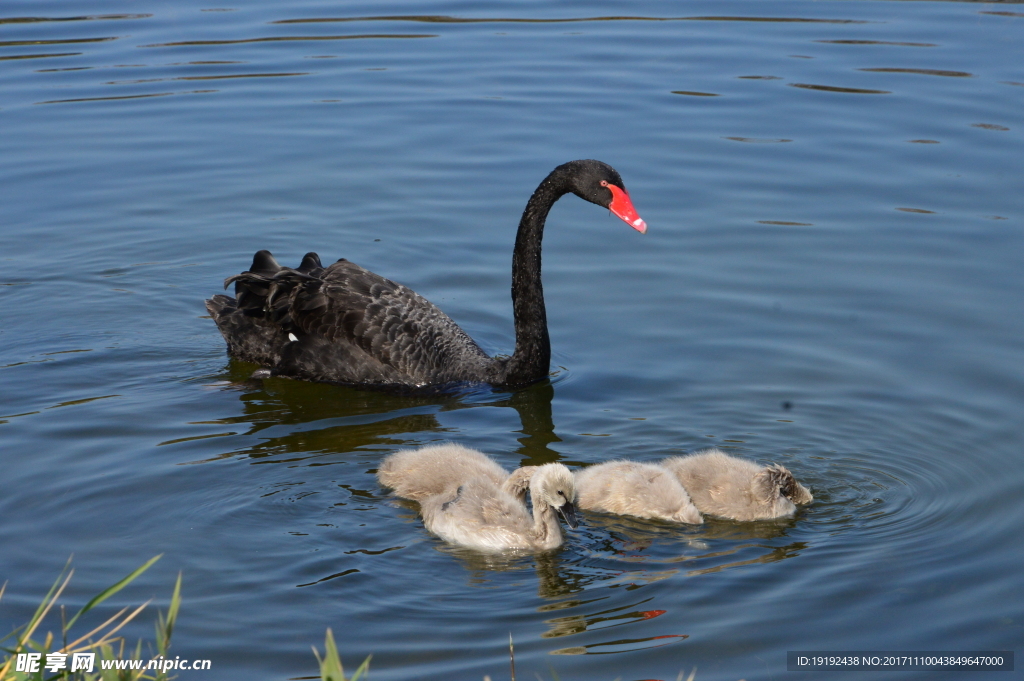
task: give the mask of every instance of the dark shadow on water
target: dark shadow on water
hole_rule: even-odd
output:
[[[548,381],[515,391],[502,391],[480,384],[458,384],[430,390],[380,390],[306,382],[281,378],[251,379],[254,365],[231,360],[220,389],[238,391],[242,409],[238,415],[200,423],[248,427],[241,431],[245,436],[260,435],[261,442],[194,463],[238,456],[289,462],[368,448],[388,451],[443,440],[448,432],[454,440],[459,432],[443,425],[437,416],[443,412],[480,407],[507,407],[516,410],[521,424],[518,452],[524,465],[536,465],[557,461],[562,457],[548,446],[562,440],[553,432],[552,407],[555,386]]]
[[[556,435],[552,414],[552,404],[554,397],[554,385],[549,382],[544,382],[509,394],[508,399],[491,403],[495,406],[507,406],[516,410],[520,417],[522,437],[517,438],[520,445],[516,452],[522,457],[521,465],[539,465],[560,461],[562,457],[559,453],[550,449],[548,445],[563,441]]]

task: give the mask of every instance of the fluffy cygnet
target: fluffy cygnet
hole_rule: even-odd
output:
[[[509,492],[521,500],[525,500],[525,496],[534,467],[525,467],[514,472],[512,476],[496,462],[481,452],[456,444],[449,444],[426,446],[418,449],[398,451],[386,457],[379,466],[377,476],[382,485],[393,489],[398,497],[419,501],[444,492],[468,481],[480,478],[486,479]]]
[[[556,512],[574,529],[578,525],[575,512],[576,490],[573,475],[564,465],[555,463],[516,469],[511,475],[484,454],[458,445],[441,445],[397,452],[383,460],[377,475],[383,485],[393,488],[398,496],[420,501],[425,527],[446,541],[481,550],[494,551],[513,549],[540,551],[556,548],[562,544],[563,538]],[[532,517],[527,507],[524,495],[529,490],[533,508]]]
[[[700,524],[703,519],[684,488],[670,471],[658,465],[629,461],[611,461],[582,469],[575,472],[580,507],[584,509],[683,523]]]
[[[557,548],[564,542],[556,511],[572,529],[578,526],[575,509],[576,491],[572,473],[563,464],[551,463],[536,468],[529,482],[529,490],[533,508],[532,518],[523,501],[486,478],[475,478],[446,493],[429,497],[420,504],[426,528],[449,542],[487,551],[514,549],[541,551]]]
[[[674,457],[664,460],[661,465],[673,472],[688,492],[695,506],[703,513],[738,520],[751,520],[775,518],[791,515],[795,512],[795,504],[807,504],[813,500],[810,490],[798,483],[787,469],[777,464],[764,467],[743,459],[728,455],[717,449],[713,448],[686,456]]]

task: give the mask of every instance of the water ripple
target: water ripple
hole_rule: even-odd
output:
[[[257,38],[183,41],[151,44],[139,46],[145,48],[172,47],[183,46],[228,45],[275,42],[313,41],[361,40],[366,39],[401,39],[434,38],[439,36],[435,34],[362,34],[360,35],[307,36],[274,36]]]
[[[879,73],[903,73],[925,75],[932,75],[936,76],[966,78],[974,77],[973,74],[967,72],[935,69],[911,68],[880,67],[882,68],[860,68],[859,71]]]
[[[58,22],[89,21],[116,20],[130,20],[151,18],[154,14],[101,14],[97,15],[90,15],[67,17],[0,17],[0,24],[24,24]]]
[[[759,144],[772,143],[785,143],[792,142],[792,139],[780,138],[756,138],[736,136],[729,136],[722,138],[728,140],[747,143],[755,143]]]
[[[279,20],[270,23],[281,24],[379,21],[398,22],[406,21],[413,22],[453,24],[492,23],[533,23],[544,24],[598,22],[612,21],[659,22],[692,21],[719,21],[784,23],[862,24],[871,22],[860,20],[786,17],[712,16],[668,17],[634,16],[597,16],[593,17],[544,19],[530,18],[470,18],[439,15],[386,15],[380,16],[346,17],[325,17]]]
[[[0,61],[29,59],[48,58],[65,57],[78,56],[84,53],[77,52],[72,53],[50,53],[34,54],[18,55],[0,56]]]
[[[890,91],[856,88],[799,83],[790,83],[791,87],[829,92],[860,94],[891,94]]]
[[[854,45],[881,45],[898,46],[921,47],[938,47],[938,44],[932,43],[910,42],[893,41],[875,40],[838,39],[834,40],[816,40],[813,42],[829,44]]]

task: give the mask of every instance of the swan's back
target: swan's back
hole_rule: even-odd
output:
[[[795,503],[808,504],[813,498],[808,490],[797,482],[788,470],[778,465],[763,467],[747,460],[725,454],[716,448],[688,455],[666,459],[661,465],[672,471],[689,494],[693,502],[701,512],[737,520],[755,520],[788,516],[795,512]]]
[[[229,355],[269,367],[275,375],[338,383],[421,386],[460,381],[488,381],[495,364],[451,318],[416,292],[343,259],[323,268],[316,253],[307,254],[298,268],[281,267],[268,250],[256,253],[250,270],[226,279],[226,284],[235,283],[235,298],[219,294],[207,301],[207,307],[228,345]]]
[[[393,489],[396,495],[405,498],[420,501],[432,496],[452,491],[470,481],[485,481],[500,488],[509,477],[509,472],[483,453],[457,444],[449,443],[396,452],[384,458],[378,469],[377,476],[382,485]]]
[[[658,465],[629,461],[611,461],[576,471],[575,475],[580,507],[584,509],[676,522],[698,524],[703,520],[697,508],[684,488],[670,471]]]

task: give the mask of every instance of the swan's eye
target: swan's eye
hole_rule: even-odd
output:
[[[609,183],[605,180],[603,180],[599,183],[604,187],[607,187]]]
[[[558,489],[557,494],[563,497],[564,499],[565,495],[564,492],[561,490],[559,490]]]

